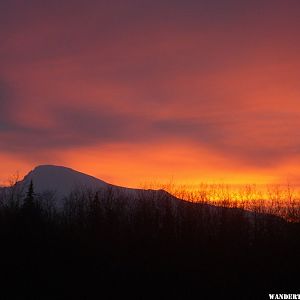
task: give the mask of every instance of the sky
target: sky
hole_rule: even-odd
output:
[[[37,165],[44,164],[64,165],[95,176],[112,183],[136,187],[148,182],[172,181],[188,184],[203,182],[253,183],[269,183],[285,181],[300,183],[300,38],[300,2],[296,0],[254,0],[250,1],[230,0],[171,0],[150,1],[146,0],[90,0],[78,1],[1,0],[0,5],[0,184],[18,172],[22,176]]]

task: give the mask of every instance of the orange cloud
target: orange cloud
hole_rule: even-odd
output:
[[[300,144],[298,140],[299,122],[299,45],[298,38],[299,19],[295,12],[299,6],[298,2],[285,4],[280,1],[253,1],[247,4],[234,1],[217,1],[213,4],[197,1],[173,1],[171,8],[163,1],[158,4],[142,0],[139,5],[124,1],[106,5],[91,0],[84,4],[75,0],[71,8],[65,1],[48,3],[46,7],[32,1],[23,7],[17,0],[12,1],[0,10],[0,17],[6,25],[0,31],[6,42],[0,50],[0,159],[7,161],[1,170],[2,181],[19,165],[23,173],[30,166],[42,163],[55,163],[70,166],[115,183],[137,186],[141,181],[156,179],[167,180],[172,177],[181,182],[211,181],[222,180],[234,182],[271,182],[281,180],[291,173],[297,178]]]

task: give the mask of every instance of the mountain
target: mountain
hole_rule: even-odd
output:
[[[96,178],[63,166],[46,165],[42,165],[37,167],[33,170],[28,173],[20,183],[26,188],[32,180],[34,185],[34,189],[36,193],[41,193],[49,191],[54,192],[57,198],[62,198],[69,195],[73,191],[78,189],[93,190],[93,191],[103,189],[111,185],[101,180]]]
[[[34,187],[35,194],[42,194],[46,192],[53,192],[55,197],[58,201],[70,195],[70,193],[78,191],[84,192],[88,191],[97,192],[105,192],[103,193],[113,192],[115,197],[124,196],[131,199],[135,199],[143,197],[151,198],[162,198],[164,197],[175,198],[165,191],[161,190],[148,190],[128,188],[119,186],[113,185],[89,175],[77,171],[67,167],[50,165],[42,165],[36,167],[25,176],[23,180],[18,183],[20,187],[23,191],[27,191],[30,183],[32,180]]]
[[[158,209],[164,211],[171,208],[174,213],[181,207],[188,207],[194,211],[201,209],[203,218],[211,216],[215,219],[225,215],[229,215],[233,217],[240,214],[252,221],[258,218],[265,219],[270,217],[274,220],[279,220],[280,218],[264,214],[258,214],[250,211],[246,211],[236,208],[229,208],[217,206],[209,204],[189,202],[185,200],[177,198],[163,190],[154,190],[134,189],[113,185],[89,175],[77,171],[67,167],[50,165],[42,165],[36,167],[26,175],[22,181],[20,181],[14,186],[10,188],[4,188],[0,189],[0,198],[11,199],[12,195],[16,194],[20,195],[19,199],[24,199],[31,181],[33,182],[34,190],[36,196],[40,194],[46,196],[44,193],[51,192],[50,196],[57,208],[62,208],[64,203],[64,198],[69,196],[73,192],[79,192],[85,200],[91,194],[93,198],[97,191],[100,198],[108,200],[108,202],[112,200],[111,205],[117,207],[122,204],[126,203],[127,209],[133,209],[144,203],[153,205],[151,209]],[[42,197],[42,199],[50,199],[47,197]]]
[[[144,200],[155,201],[157,207],[163,207],[167,201],[171,201],[172,206],[176,207],[181,204],[186,203],[185,205],[194,206],[200,204],[188,203],[184,200],[175,197],[164,190],[136,189],[113,185],[89,175],[77,171],[67,167],[50,165],[40,165],[35,168],[26,175],[23,180],[18,183],[20,188],[25,193],[28,189],[30,182],[33,182],[35,194],[43,194],[47,192],[52,192],[59,207],[63,202],[63,197],[68,197],[71,193],[76,191],[83,192],[91,191],[94,195],[97,192],[107,197],[112,195],[114,199],[126,198],[130,204],[134,204],[135,200]],[[219,209],[212,205],[201,205],[218,214]]]

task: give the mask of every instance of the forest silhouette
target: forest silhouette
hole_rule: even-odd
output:
[[[31,182],[25,195],[15,185],[1,194],[0,201],[0,235],[2,243],[0,250],[3,294],[22,299],[106,299],[129,296],[133,299],[161,298],[190,299],[195,295],[200,299],[205,298],[203,293],[210,292],[210,299],[215,299],[220,294],[228,294],[233,299],[264,299],[269,292],[294,292],[298,286],[300,242],[300,224],[296,222],[288,222],[282,218],[268,214],[251,212],[244,209],[212,206],[206,203],[195,203],[179,199],[162,190],[150,190],[134,201],[129,197],[115,194],[112,189],[104,189],[95,193],[87,190],[77,190],[64,199],[64,204],[60,210],[55,207],[52,193],[34,194],[34,182]]]

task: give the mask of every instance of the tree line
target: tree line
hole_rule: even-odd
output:
[[[10,292],[21,293],[32,299],[54,299],[58,296],[65,299],[75,298],[92,299],[92,294],[107,299],[123,295],[131,295],[133,300],[164,296],[185,299],[192,298],[192,294],[197,293],[212,292],[212,297],[217,293],[229,293],[243,299],[264,299],[266,294],[271,291],[294,291],[298,285],[297,276],[299,270],[300,230],[298,223],[290,223],[278,217],[237,208],[218,207],[203,203],[194,203],[181,200],[161,190],[142,191],[134,197],[129,194],[115,192],[112,187],[98,191],[78,189],[55,205],[55,195],[50,192],[39,195],[34,193],[34,182],[31,182],[26,192],[16,185],[9,189],[3,190],[0,196],[0,207],[1,269],[4,276],[2,281],[3,287]]]

